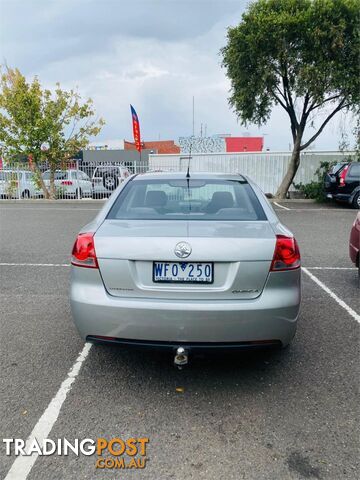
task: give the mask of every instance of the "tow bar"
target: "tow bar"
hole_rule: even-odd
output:
[[[182,347],[178,347],[174,358],[174,365],[177,366],[178,369],[182,369],[183,367],[184,366],[188,364],[189,358],[188,351]]]

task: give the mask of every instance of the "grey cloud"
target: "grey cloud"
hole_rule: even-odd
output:
[[[116,38],[128,38],[153,39],[166,42],[176,42],[202,35],[206,32],[223,17],[238,10],[242,2],[235,0],[222,1],[200,0],[196,1],[166,0],[100,1],[86,0],[54,2],[43,0],[33,1],[1,0],[1,44],[2,56],[7,53],[12,62],[11,50],[14,49],[16,56],[27,69],[31,69],[33,64],[39,64],[82,54],[108,51],[111,47],[111,42]],[[26,46],[25,50],[19,45]]]
[[[132,138],[129,104],[134,104],[139,113],[144,139],[173,138],[190,134],[192,129],[192,95],[196,100],[196,133],[200,131],[200,123],[207,124],[208,133],[231,133],[237,136],[246,129],[237,122],[235,114],[230,110],[227,101],[229,85],[220,64],[219,50],[226,42],[226,26],[238,23],[247,0],[147,0],[120,1],[66,0],[0,0],[0,64],[5,58],[10,66],[16,66],[28,76],[38,75],[44,85],[52,88],[57,80],[65,88],[78,88],[83,97],[92,96],[97,111],[107,122],[99,140]],[[251,125],[248,130],[254,135],[266,132],[265,144],[273,149],[287,149],[291,139],[286,113],[276,107],[268,124],[260,129]],[[338,120],[334,120],[316,142],[316,147],[326,149],[337,148],[339,135]]]

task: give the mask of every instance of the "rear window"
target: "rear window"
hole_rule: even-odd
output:
[[[167,180],[163,179],[149,180],[136,180],[128,183],[120,193],[107,216],[108,219],[159,220],[245,220],[267,220],[260,203],[251,187],[246,181],[236,180],[203,180],[195,179]]]
[[[359,162],[355,162],[350,165],[349,174],[352,176],[359,176],[360,178],[360,164]]]
[[[116,176],[120,175],[120,168],[117,166],[101,166],[96,168],[94,172],[93,177],[102,177],[109,174],[112,175],[116,175]]]
[[[56,171],[54,175],[54,179],[57,180],[62,180],[67,179],[68,173],[67,171]],[[42,176],[44,180],[49,180],[50,178],[50,171],[45,171]]]
[[[332,166],[329,173],[334,175],[335,174],[341,170],[347,163],[341,162],[343,163],[338,163]]]

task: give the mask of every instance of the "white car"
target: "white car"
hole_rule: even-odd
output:
[[[295,335],[301,295],[300,252],[294,236],[279,220],[261,190],[245,176],[208,173],[194,173],[189,176],[181,173],[150,173],[132,176],[118,188],[94,221],[83,228],[76,239],[72,254],[71,305],[74,321],[83,339],[89,342],[167,348],[174,352],[174,363],[179,366],[187,364],[188,352],[207,348],[236,349],[286,347]]]
[[[42,190],[38,188],[38,186],[36,182],[34,173],[30,171],[9,169],[10,170],[0,170],[0,198],[11,198],[15,199],[20,198],[34,198],[43,196]]]
[[[61,198],[72,198],[79,199],[85,197],[92,197],[92,184],[88,175],[84,171],[73,169],[66,170],[55,170],[55,187],[57,192],[57,196]],[[48,189],[50,186],[50,170],[46,170],[42,175],[45,185]]]
[[[93,191],[93,198],[100,198],[110,196],[117,186],[126,180],[131,174],[129,170],[126,167],[118,165],[101,165],[96,167],[93,173],[92,179]]]

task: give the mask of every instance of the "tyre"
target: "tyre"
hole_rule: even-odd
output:
[[[119,183],[118,177],[114,174],[110,174],[104,174],[103,179],[103,184],[105,188],[109,191],[112,191],[116,189]]]
[[[357,192],[354,197],[352,203],[353,208],[358,209],[360,209],[360,192]]]
[[[26,199],[30,198],[31,194],[30,196],[30,191],[28,190],[24,190],[22,193],[22,198]]]

